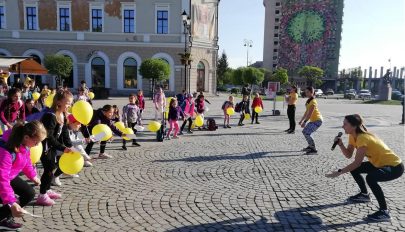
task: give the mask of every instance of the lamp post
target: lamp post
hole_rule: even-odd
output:
[[[184,54],[183,58],[184,64],[184,89],[188,91],[186,92],[189,92],[189,86],[187,89],[187,68],[189,61],[189,57],[187,57],[188,49],[188,45],[187,47],[188,38],[186,37],[190,37],[190,26],[191,22],[190,18],[186,12],[185,9],[182,14],[181,13],[184,30]]]
[[[252,40],[244,39],[244,46],[246,47],[247,51],[247,65],[245,66],[249,66],[249,47],[250,49],[253,45],[253,41]]]

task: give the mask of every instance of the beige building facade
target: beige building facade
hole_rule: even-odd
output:
[[[35,60],[42,64],[46,55],[59,54],[70,57],[73,62],[73,69],[70,77],[65,78],[63,82],[72,88],[77,88],[83,80],[91,87],[109,88],[112,95],[124,95],[142,88],[147,94],[151,89],[151,82],[139,75],[139,68],[143,60],[150,58],[160,58],[167,62],[171,68],[169,80],[159,83],[168,93],[177,93],[185,89],[191,92],[202,91],[212,93],[216,92],[216,65],[218,46],[218,30],[217,26],[218,0],[92,0],[70,1],[48,0],[0,0],[0,56],[33,56]],[[192,62],[187,67],[181,63],[179,53],[185,53],[185,47],[191,55]],[[184,10],[190,17],[189,35],[186,33],[181,14]],[[49,76],[36,76],[37,82],[55,85],[53,78]]]

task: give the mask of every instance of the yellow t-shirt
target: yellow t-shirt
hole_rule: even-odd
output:
[[[314,122],[320,120],[322,121],[323,119],[321,114],[318,108],[316,99],[312,99],[310,103],[308,104],[306,104],[306,111],[307,111],[312,107],[310,106],[314,106],[314,110],[311,116],[310,117],[309,121],[312,122]]]
[[[386,166],[397,166],[402,162],[399,156],[398,156],[381,140],[375,136],[370,134],[365,133],[363,134],[359,134],[356,139],[351,135],[349,135],[349,144],[355,147],[356,149],[360,147],[366,147],[366,156],[371,164],[378,168]]]
[[[298,94],[296,93],[290,93],[289,96],[289,100],[288,98],[289,102],[288,100],[288,105],[295,105],[297,101],[298,97]]]

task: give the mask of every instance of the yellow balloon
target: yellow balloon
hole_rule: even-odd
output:
[[[37,92],[33,92],[35,93],[32,93],[33,100],[36,101],[39,99],[40,95],[41,94]]]
[[[152,121],[148,124],[148,128],[151,132],[155,132],[159,130],[161,126],[161,123],[160,123],[156,121]]]
[[[34,164],[38,162],[40,160],[43,150],[42,142],[40,142],[37,146],[33,147],[30,148],[30,156],[32,164]]]
[[[68,109],[68,113],[72,114],[72,107],[69,107]]]
[[[95,136],[103,132],[105,133],[105,135],[101,140],[101,141],[105,141],[109,140],[112,136],[112,133],[111,128],[104,124],[99,124],[95,126],[94,126],[92,130],[92,135]]]
[[[166,108],[169,108],[171,100],[173,99],[173,97],[169,97],[167,98],[166,99],[167,103],[166,104]]]
[[[63,153],[59,161],[59,166],[63,173],[67,174],[72,175],[79,173],[82,169],[84,164],[84,160],[82,156],[79,152],[73,152],[69,153]]]
[[[3,134],[3,132],[1,128],[0,129],[0,136],[4,135]]]
[[[194,129],[196,127],[195,122],[194,120],[191,126],[191,129]]]
[[[53,101],[55,94],[52,94],[50,95],[45,98],[45,104],[48,108],[52,108],[51,107],[53,103]]]
[[[261,113],[263,111],[262,107],[258,106],[256,106],[254,110],[255,110],[256,113]]]
[[[229,107],[226,112],[227,112],[228,115],[233,115],[235,112],[234,108],[230,107]]]
[[[75,103],[72,108],[72,113],[76,120],[80,122],[80,123],[84,125],[88,125],[90,122],[93,116],[93,109],[91,105],[87,102],[83,100],[80,100]]]
[[[114,122],[114,126],[119,130],[122,132],[124,131],[125,127],[124,123],[120,121],[119,121],[115,123]]]
[[[203,118],[199,113],[196,117],[195,121],[195,125],[198,127],[199,127],[203,126],[204,122],[204,119]]]
[[[124,130],[122,132],[127,135],[133,135],[134,133],[134,131],[130,128],[124,128]],[[131,138],[126,137],[122,137],[126,140],[131,140]]]
[[[244,119],[247,120],[251,119],[251,115],[249,114],[245,114],[245,115]]]
[[[166,120],[168,119],[168,113],[170,112],[166,111],[165,111],[164,115]]]
[[[93,92],[89,92],[88,95],[88,96],[91,100],[94,99],[95,95]]]

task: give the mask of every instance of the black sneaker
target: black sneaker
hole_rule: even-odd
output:
[[[288,130],[284,130],[284,132],[288,132],[292,129],[286,129]]]
[[[260,124],[261,123],[257,121],[256,124]]]
[[[228,123],[227,128],[231,128],[231,127]]]
[[[181,131],[180,130],[179,135],[183,135],[183,131]]]
[[[238,126],[242,126],[243,125],[239,123]]]
[[[312,149],[311,148],[311,147],[308,146],[308,147],[302,149],[302,151],[306,152]]]
[[[190,130],[188,130],[187,133],[191,134],[194,133]]]
[[[127,147],[126,146],[122,146],[122,149],[126,151],[127,149]]]
[[[1,221],[0,222],[0,230],[13,231],[19,231],[22,226],[22,224],[18,223],[16,223],[12,217],[8,217],[10,218],[6,218]]]
[[[391,219],[390,215],[388,210],[380,210],[376,212],[367,216],[367,220],[372,221],[381,222],[386,221],[390,221]]]
[[[295,134],[295,131],[293,130],[291,130],[286,133],[290,134]]]
[[[315,154],[319,151],[315,150],[317,149],[311,148],[307,150],[306,153],[307,154]]]
[[[348,202],[358,203],[362,203],[371,202],[371,199],[369,194],[359,193],[359,194],[352,196],[347,199]]]
[[[225,124],[223,127],[224,128],[226,128],[224,129],[228,128]]]
[[[139,147],[142,146],[138,143],[137,142],[133,142],[132,145],[134,146]]]

